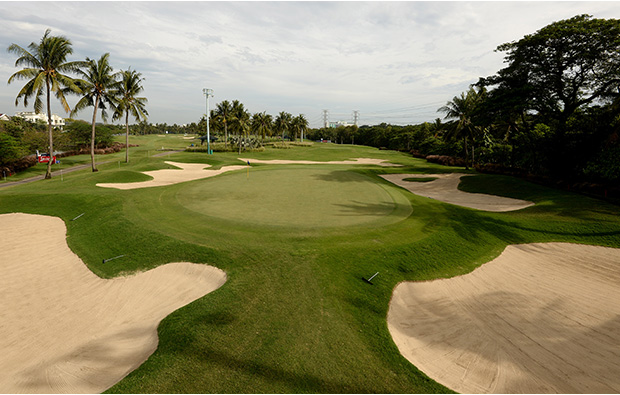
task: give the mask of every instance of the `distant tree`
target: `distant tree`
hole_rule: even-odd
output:
[[[116,92],[118,99],[116,110],[113,115],[113,119],[119,119],[125,114],[126,154],[126,163],[129,163],[129,144],[128,140],[129,130],[129,114],[137,121],[146,120],[149,115],[145,107],[148,102],[147,98],[138,96],[143,90],[141,73],[134,70],[129,69],[121,72],[121,79]]]
[[[94,151],[95,145],[96,118],[97,110],[100,109],[102,118],[105,122],[107,119],[107,106],[116,111],[115,105],[118,101],[119,82],[118,80],[119,74],[113,72],[113,68],[109,65],[109,53],[104,53],[98,61],[87,58],[87,66],[79,71],[82,78],[78,83],[82,91],[82,97],[75,106],[71,114],[74,115],[79,111],[89,106],[93,106],[91,145],[91,155],[92,171],[96,172]]]
[[[218,121],[223,125],[225,137],[225,149],[227,149],[228,137],[228,126],[231,122],[233,117],[233,109],[232,105],[227,99],[217,104],[215,111],[215,115],[216,121]]]
[[[0,165],[6,164],[23,156],[25,152],[24,148],[18,139],[10,135],[0,131]]]
[[[452,127],[449,131],[450,136],[454,138],[463,138],[465,147],[465,157],[466,169],[469,169],[468,162],[468,140],[472,141],[472,158],[474,158],[473,143],[476,136],[481,130],[480,126],[476,124],[474,120],[481,102],[484,100],[485,91],[482,88],[478,93],[473,87],[466,93],[461,93],[460,97],[455,97],[444,106],[437,110],[446,114],[445,119],[455,119],[455,123],[452,124]]]
[[[293,118],[291,122],[291,129],[295,132],[293,133],[294,139],[298,133],[299,134],[301,138],[302,143],[303,142],[304,134],[308,129],[309,124],[307,120],[304,116],[303,114],[299,114],[298,116]]]
[[[88,122],[81,120],[75,120],[67,123],[63,135],[67,136],[71,145],[79,149],[85,148],[90,145],[92,136],[92,125]],[[108,126],[110,125],[100,125],[96,125],[95,142],[95,146],[109,146],[113,141],[113,135],[116,131]]]
[[[245,108],[243,104],[237,100],[232,101],[231,121],[231,125],[237,133],[238,137],[238,141],[239,153],[241,152],[241,148],[244,141],[245,136],[249,133],[250,129],[250,114]]]
[[[272,130],[273,120],[271,115],[265,112],[260,113],[255,113],[252,117],[251,124],[251,128],[252,132],[256,134],[261,136],[261,142],[265,142],[264,141],[265,136],[269,136],[272,134]]]
[[[274,128],[276,132],[281,133],[282,139],[283,141],[285,133],[289,131],[292,120],[292,115],[287,112],[281,111],[276,118],[274,122]]]
[[[30,98],[35,97],[34,108],[36,113],[41,113],[43,109],[42,95],[46,95],[46,103],[48,119],[48,129],[49,151],[52,156],[54,150],[53,143],[51,101],[50,100],[52,91],[67,113],[71,110],[64,95],[71,93],[79,93],[80,89],[73,79],[65,74],[76,72],[85,64],[81,61],[67,62],[67,57],[73,53],[71,42],[65,36],[51,36],[48,28],[38,45],[32,41],[27,50],[16,44],[9,45],[8,51],[19,56],[15,63],[16,67],[23,65],[28,66],[9,77],[8,83],[21,79],[28,81],[20,91],[15,101],[16,107],[22,97],[25,108]],[[48,161],[45,178],[50,180],[52,161]]]

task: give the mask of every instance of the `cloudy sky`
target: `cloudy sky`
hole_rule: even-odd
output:
[[[275,116],[281,111],[305,115],[312,127],[322,127],[324,110],[329,110],[329,121],[353,121],[353,111],[359,111],[359,124],[413,124],[432,120],[443,115],[436,110],[482,77],[494,74],[503,67],[503,53],[493,52],[498,45],[519,39],[555,21],[586,13],[598,18],[620,18],[620,3],[611,1],[597,2],[466,2],[426,1],[372,2],[227,2],[193,1],[188,2],[144,1],[130,2],[0,1],[0,77],[0,114],[33,109],[15,106],[15,97],[25,82],[5,83],[19,69],[15,67],[16,56],[5,49],[13,43],[26,47],[33,41],[38,42],[48,27],[54,35],[64,35],[72,41],[74,52],[70,60],[97,58],[109,51],[111,65],[117,70],[131,68],[142,72],[151,123],[183,124],[198,121],[207,109],[203,88],[213,88],[215,96],[209,99],[210,109],[223,100],[240,100],[251,113],[266,111]],[[93,113],[89,108],[78,117],[89,120]],[[52,112],[64,115],[58,104]]]

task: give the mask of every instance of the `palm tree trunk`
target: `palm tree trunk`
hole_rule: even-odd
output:
[[[95,166],[94,145],[95,147],[95,133],[96,113],[97,109],[99,100],[99,96],[96,96],[95,101],[93,113],[92,123],[91,144],[91,153],[90,151],[91,156],[92,172],[96,172],[98,171]]]
[[[227,123],[228,122],[224,121],[225,133],[225,152],[227,149],[228,134],[227,131]]]
[[[238,150],[238,154],[241,154],[241,149],[242,135],[240,130],[238,138],[238,146],[239,146]]]
[[[129,111],[127,111],[126,116],[126,163],[129,163],[129,159],[128,148],[129,147],[128,140],[128,131],[129,133],[128,123]]]
[[[47,88],[47,103],[48,125],[49,151],[49,159],[45,176],[45,179],[52,179],[51,170],[53,155],[53,138],[52,127],[51,110],[50,95],[50,91],[49,78],[46,82]]]
[[[469,159],[468,154],[467,136],[464,137],[465,149],[465,165],[467,171],[469,169],[468,162]]]

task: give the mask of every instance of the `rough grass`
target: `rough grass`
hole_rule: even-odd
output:
[[[392,290],[399,281],[435,279],[466,273],[498,255],[507,244],[547,241],[564,241],[620,247],[620,207],[571,193],[545,188],[507,177],[480,175],[465,177],[460,188],[473,192],[493,193],[536,202],[536,206],[510,213],[491,213],[455,206],[407,193],[377,176],[386,173],[423,173],[455,171],[402,154],[363,147],[319,144],[285,150],[270,149],[245,157],[267,159],[343,160],[358,157],[383,158],[406,166],[396,169],[367,166],[340,166],[320,171],[304,166],[255,165],[249,175],[274,188],[273,197],[289,208],[300,200],[304,203],[294,209],[313,214],[321,204],[320,200],[305,200],[303,183],[289,189],[279,184],[288,178],[268,174],[289,173],[297,169],[307,177],[319,176],[308,187],[325,187],[342,199],[356,199],[337,190],[355,179],[394,194],[409,204],[410,215],[398,214],[394,220],[368,226],[344,226],[335,218],[325,218],[338,226],[322,227],[294,226],[231,218],[237,212],[231,207],[219,206],[227,215],[208,211],[213,194],[245,195],[254,208],[261,206],[261,197],[242,188],[247,180],[245,170],[173,186],[122,191],[94,187],[95,183],[117,179],[132,180],[141,171],[165,167],[164,158],[137,158],[128,165],[111,164],[100,167],[101,172],[78,171],[64,177],[0,190],[0,213],[17,211],[59,216],[67,223],[69,245],[95,273],[105,278],[174,261],[187,261],[210,264],[227,271],[228,281],[221,289],[171,314],[159,327],[160,346],[148,361],[107,392],[114,393],[437,393],[450,392],[425,376],[400,355],[387,330],[386,315]],[[183,153],[172,155],[170,160],[209,163],[216,167],[238,163],[236,154]],[[205,192],[204,209],[188,208],[188,191]],[[373,209],[370,201],[355,209],[357,217],[372,217]],[[127,256],[102,265],[102,259],[123,254]],[[360,279],[379,272],[371,286]]]

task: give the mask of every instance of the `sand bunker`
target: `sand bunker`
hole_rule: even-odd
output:
[[[154,178],[151,180],[142,182],[126,183],[98,183],[96,186],[107,188],[114,188],[124,190],[140,188],[164,186],[200,179],[211,177],[230,171],[243,169],[247,166],[240,165],[230,166],[224,166],[218,170],[208,170],[204,169],[212,166],[208,164],[190,163],[183,163],[168,161],[164,163],[181,168],[179,169],[163,169],[143,172],[143,173]]]
[[[321,161],[297,160],[264,160],[244,158],[237,158],[240,160],[246,162],[261,164],[337,164],[354,165],[358,164],[373,165],[377,165],[387,167],[403,166],[402,165],[389,163],[385,160],[368,158],[356,158],[352,160],[336,161],[321,162]]]
[[[158,341],[156,328],[161,320],[175,310],[219,288],[227,280],[224,272],[211,266],[188,263],[172,263],[135,275],[107,280],[102,279],[91,272],[66,244],[66,226],[60,218],[25,214],[0,214],[0,240],[4,241],[0,253],[0,299],[2,303],[2,317],[0,330],[0,393],[96,393],[106,390],[144,362],[156,349]]]
[[[435,380],[457,392],[468,393],[620,393],[620,249],[561,243],[509,245],[499,257],[464,276],[427,282],[409,282],[399,284],[394,291],[388,314],[388,327],[401,353],[418,368]]]
[[[396,174],[380,175],[385,179],[399,186],[404,188],[417,195],[432,198],[443,202],[486,211],[501,212],[512,211],[522,209],[534,205],[533,202],[491,195],[475,193],[470,193],[461,191],[457,188],[460,182],[460,178],[467,174],[454,173],[449,174]],[[405,181],[406,178],[438,178],[435,180],[428,182]]]

